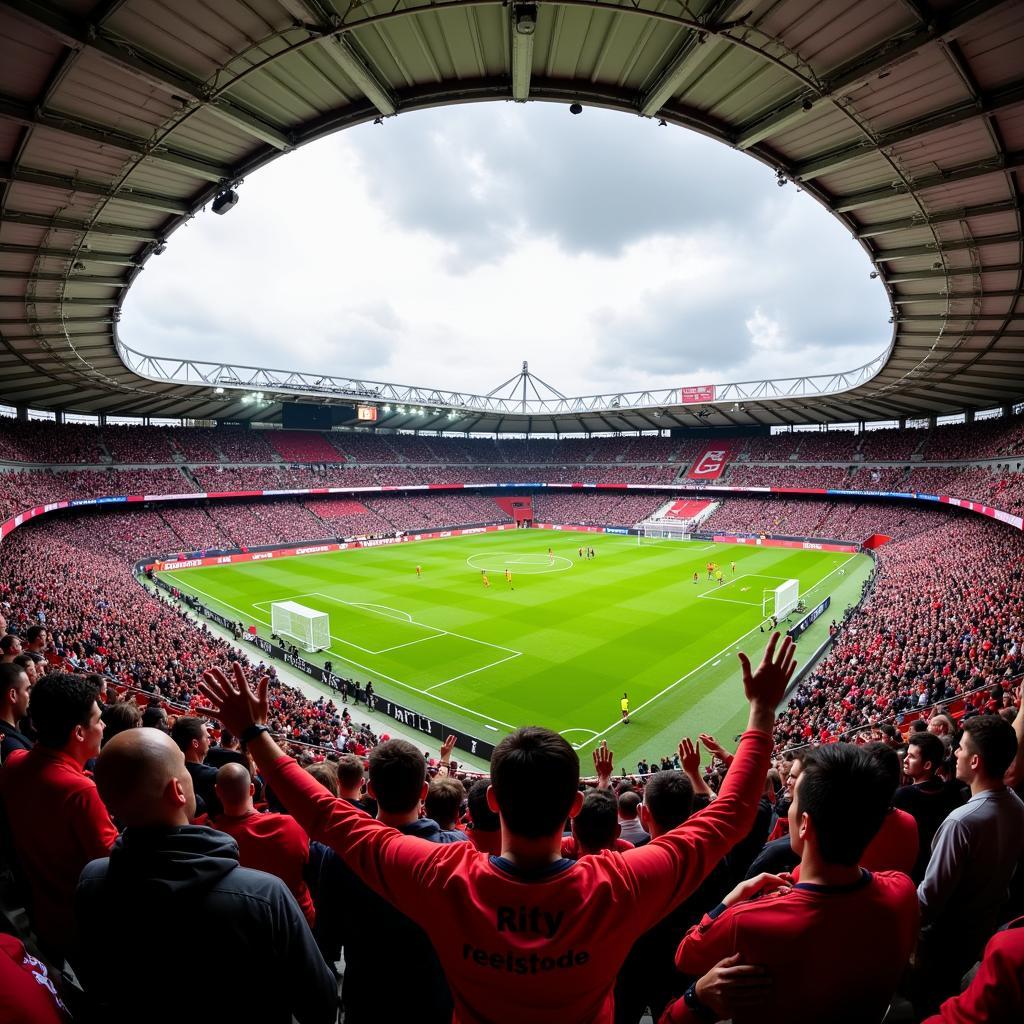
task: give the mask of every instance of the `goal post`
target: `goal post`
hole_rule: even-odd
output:
[[[326,649],[330,646],[329,618],[327,614],[291,601],[271,603],[272,631],[278,636],[291,638],[305,651],[311,653]]]
[[[662,521],[645,521],[637,524],[637,537],[639,545],[658,543],[665,541],[691,541],[690,525],[689,521],[674,522],[661,520]]]
[[[799,579],[789,579],[777,587],[763,591],[762,612],[766,619],[771,616],[778,622],[782,620],[797,608],[800,601]]]

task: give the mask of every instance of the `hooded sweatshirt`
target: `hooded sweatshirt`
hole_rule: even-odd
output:
[[[72,963],[104,1021],[180,1021],[201,1006],[216,1007],[218,1024],[255,1020],[290,1024],[292,1013],[301,1024],[325,1024],[334,1020],[337,1003],[336,984],[291,893],[279,878],[239,866],[237,842],[223,832],[200,826],[130,828],[116,842],[109,857],[90,862],[83,871],[75,897],[75,912],[83,942]],[[166,998],[153,991],[153,968],[177,981]]]

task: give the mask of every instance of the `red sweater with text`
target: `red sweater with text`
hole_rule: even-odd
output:
[[[265,780],[312,838],[330,845],[358,876],[422,927],[433,941],[455,1001],[454,1022],[530,1021],[534,1024],[609,1024],[613,1018],[613,987],[618,970],[636,938],[690,894],[733,845],[750,832],[769,763],[771,736],[750,730],[745,733],[718,800],[669,833],[638,849],[556,861],[542,871],[526,875],[505,859],[480,853],[471,843],[432,844],[386,826],[331,795],[288,756],[278,759]]]
[[[27,952],[23,943],[17,937],[1,934],[0,939],[0,1024],[66,1024],[70,1019],[44,964]]]
[[[238,816],[221,815],[211,822],[212,826],[229,834],[236,840],[239,848],[239,861],[242,866],[266,872],[280,878],[291,891],[311,928],[315,923],[315,910],[311,894],[304,878],[304,870],[309,861],[309,838],[292,816],[275,813],[259,813],[254,811],[246,815]]]
[[[33,925],[41,940],[54,951],[68,952],[74,937],[73,895],[83,868],[92,860],[107,856],[118,834],[92,780],[78,763],[62,752],[38,745],[18,760],[8,760],[0,770],[0,798],[8,817],[19,865],[31,888]]]
[[[979,968],[968,988],[964,992],[945,1001],[937,1014],[926,1019],[922,1024],[1016,1024],[1024,1019],[1024,917],[1019,917],[989,940]]]
[[[733,1024],[859,1024],[880,1019],[907,964],[917,936],[919,913],[916,890],[910,878],[900,871],[872,874],[864,869],[860,882],[849,886],[823,886],[805,883],[708,913],[685,937],[676,954],[676,967],[686,975],[701,977],[721,960],[738,952],[744,963],[766,967],[775,982],[754,1011],[736,1012]],[[687,1024],[700,1020],[680,999],[665,1012],[661,1024]],[[793,975],[794,965],[799,965],[798,978]]]

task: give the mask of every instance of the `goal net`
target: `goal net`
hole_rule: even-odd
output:
[[[659,543],[663,541],[689,541],[691,538],[689,521],[673,522],[661,520],[663,521],[647,521],[639,523],[637,527],[638,544]]]
[[[777,622],[782,620],[798,607],[800,599],[798,579],[789,579],[778,587],[763,591],[763,614],[766,618],[772,616]]]
[[[277,636],[291,638],[305,651],[314,652],[328,648],[330,644],[329,619],[327,614],[291,601],[271,603],[272,629]]]

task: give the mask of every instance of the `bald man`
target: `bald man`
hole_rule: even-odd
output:
[[[117,735],[103,748],[95,767],[96,784],[109,809],[127,827],[108,856],[85,866],[75,897],[75,914],[85,941],[72,960],[80,979],[104,1022],[152,1021],[181,1023],[182,1000],[162,998],[153,985],[153,964],[173,972],[196,1005],[216,1005],[218,1022],[263,1021],[290,1024],[293,1015],[301,1024],[327,1024],[336,1018],[337,986],[291,893],[279,878],[240,866],[236,842],[222,831],[188,824],[195,812],[195,793],[182,751],[166,734],[154,729],[133,729]]]
[[[284,882],[298,903],[311,928],[315,923],[315,912],[312,897],[304,877],[309,860],[309,838],[292,816],[285,814],[256,812],[253,801],[255,789],[248,769],[240,764],[229,762],[218,769],[215,790],[225,811],[210,822],[214,827],[231,835],[238,844],[240,864],[275,875]]]

